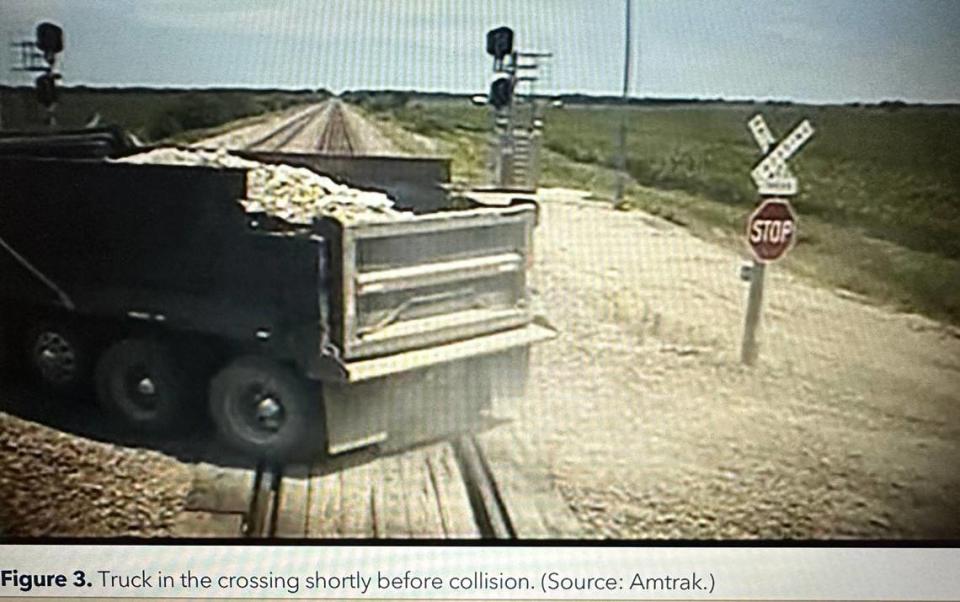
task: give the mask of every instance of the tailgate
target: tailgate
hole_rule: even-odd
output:
[[[339,312],[342,356],[346,359],[369,358],[451,342],[524,325],[532,321],[527,295],[526,269],[530,258],[536,207],[521,206],[437,213],[417,216],[409,219],[351,224],[343,227],[340,247],[342,307]]]

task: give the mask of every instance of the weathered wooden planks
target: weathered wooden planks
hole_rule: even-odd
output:
[[[244,536],[245,515],[249,510],[254,479],[254,471],[231,468],[224,468],[204,463],[193,465],[193,481],[185,503],[185,509],[177,518],[172,534],[176,537],[191,537],[204,538],[211,537],[234,538]]]
[[[440,538],[446,535],[439,509],[439,504],[431,476],[426,450],[417,450],[398,456],[402,488],[406,504],[408,525],[408,533],[410,537],[425,537]]]
[[[300,477],[292,475],[284,475],[277,494],[277,505],[276,516],[273,528],[273,537],[294,537],[298,538],[306,536],[309,501],[309,477]]]
[[[379,537],[390,538],[408,538],[410,534],[408,528],[408,511],[401,481],[400,460],[395,456],[378,460],[378,467],[380,475],[379,490],[379,498],[383,502],[377,517],[377,533]]]
[[[171,535],[177,537],[210,538],[214,537],[221,538],[235,538],[240,536],[243,528],[243,515],[235,513],[224,513],[200,511],[184,511],[178,516]]]
[[[460,472],[449,444],[445,443],[379,459],[334,474],[310,476],[308,486],[305,537],[401,538],[416,537],[436,538],[455,537],[475,537],[479,535]]]
[[[255,475],[253,471],[248,469],[224,468],[204,463],[193,465],[193,483],[186,502],[186,509],[191,510],[201,510],[215,512],[234,512],[243,513],[249,510]]]
[[[476,437],[477,446],[488,466],[503,506],[513,527],[515,537],[521,539],[574,538],[583,536],[582,528],[572,511],[552,485],[548,478],[531,458],[530,445],[517,431],[515,426],[506,426],[488,432]]]
[[[340,472],[323,476],[311,476],[309,482],[309,496],[306,523],[306,537],[317,538],[329,538],[341,536],[339,521],[341,509],[340,483],[341,477]]]
[[[175,529],[176,536],[207,537],[407,538],[412,537],[439,538],[516,537],[522,539],[578,537],[582,535],[578,521],[545,475],[532,462],[530,444],[510,425],[473,437],[465,437],[457,442],[457,449],[446,442],[372,460],[328,474],[322,474],[323,467],[290,469],[277,484],[271,471],[266,470],[258,482],[253,470],[222,468],[204,464],[195,466],[194,484]]]
[[[377,461],[342,471],[340,485],[341,511],[338,519],[342,536],[354,538],[369,538],[375,535],[373,508],[373,490],[379,477],[375,465]]]
[[[454,456],[453,450],[450,444],[432,446],[425,455],[436,495],[444,532],[448,538],[478,538],[480,534],[470,503],[462,474]]]

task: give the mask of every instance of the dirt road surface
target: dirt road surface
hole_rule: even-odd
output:
[[[0,412],[0,531],[7,536],[29,537],[59,535],[90,536],[110,536],[125,535],[146,537],[169,536],[190,488],[190,472],[183,464],[156,452],[132,449],[86,440]]]
[[[738,362],[747,285],[737,278],[740,256],[693,237],[682,228],[640,212],[622,212],[585,199],[586,192],[545,189],[534,279],[539,304],[562,335],[535,350],[532,394],[513,411],[529,438],[522,457],[545,472],[580,518],[586,536],[629,538],[833,537],[936,538],[960,536],[960,343],[956,331],[918,316],[902,315],[862,304],[800,282],[776,265],[768,271],[760,363],[751,369]]]

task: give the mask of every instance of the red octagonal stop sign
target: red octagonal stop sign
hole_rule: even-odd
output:
[[[790,204],[786,199],[772,198],[764,200],[761,204],[751,215],[748,221],[747,234],[747,241],[755,257],[762,262],[773,262],[783,257],[791,247],[797,235],[797,220]]]

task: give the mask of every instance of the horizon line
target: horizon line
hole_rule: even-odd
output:
[[[704,95],[676,96],[624,96],[614,93],[564,91],[550,94],[536,94],[535,97],[545,99],[562,99],[566,97],[583,97],[612,103],[633,104],[646,102],[657,103],[712,103],[822,106],[887,106],[960,107],[960,100],[909,100],[901,98],[887,98],[880,100],[869,100],[855,99],[839,101],[817,101],[775,97],[731,97]],[[322,87],[313,87],[226,85],[167,85],[145,84],[99,84],[77,83],[60,87],[61,90],[82,89],[101,91],[121,91],[144,90],[163,92],[215,92],[220,91],[243,92],[283,92],[300,94],[323,93],[338,97],[354,94],[368,93],[402,93],[427,96],[443,96],[468,98],[485,95],[482,91],[474,92],[462,92],[438,90],[426,90],[411,88],[367,88],[345,89],[337,93]],[[33,85],[4,83],[0,82],[0,89],[10,89],[14,90],[33,89]]]

